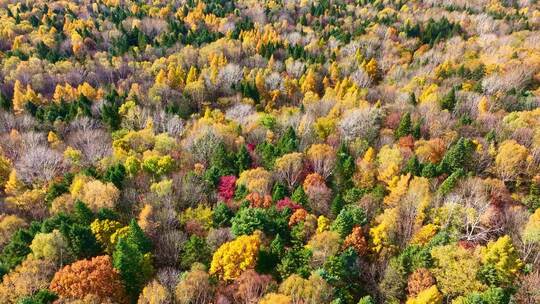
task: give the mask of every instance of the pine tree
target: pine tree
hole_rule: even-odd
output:
[[[213,211],[212,216],[212,223],[215,228],[224,227],[230,226],[230,222],[232,218],[234,215],[233,211],[225,204],[220,202],[216,206]]]
[[[408,112],[404,114],[403,114],[401,118],[398,126],[394,134],[396,139],[406,136],[410,134],[411,134],[412,128],[412,124],[411,117],[409,112]]]
[[[450,174],[455,171],[459,169],[466,170],[469,163],[470,163],[474,149],[474,143],[470,139],[464,138],[460,138],[457,143],[450,147],[444,156],[440,164],[437,171],[440,173],[446,173]]]
[[[211,166],[217,168],[219,172],[219,176],[232,175],[234,172],[234,159],[227,151],[224,143],[220,142],[217,147],[214,153],[210,162]]]
[[[236,159],[235,162],[238,175],[239,174],[248,169],[251,167],[251,158],[249,153],[245,145],[242,145],[236,155]]]
[[[68,242],[69,248],[73,255],[79,258],[86,258],[94,256],[98,254],[102,251],[101,247],[91,230],[90,227],[78,224],[72,225],[61,225],[60,230],[66,238]]]
[[[339,214],[345,205],[345,201],[343,199],[341,194],[337,194],[332,201],[330,207],[331,213],[335,218]]]
[[[86,204],[79,200],[77,200],[74,205],[73,218],[79,223],[83,225],[90,225],[95,218],[94,214],[90,208],[88,208]]]
[[[460,177],[463,176],[464,173],[462,169],[458,169],[445,179],[438,189],[441,194],[444,195],[448,194],[455,186]]]
[[[411,92],[409,96],[409,103],[413,105],[417,105],[417,101],[416,96],[414,92]]]
[[[150,252],[152,247],[151,242],[140,227],[135,219],[131,219],[128,232],[126,239],[129,243],[136,245],[140,252],[144,254]]]
[[[7,111],[11,110],[13,106],[12,103],[12,101],[8,98],[0,91],[0,108],[1,108]]]
[[[351,179],[355,171],[355,163],[354,159],[350,154],[345,143],[341,143],[337,151],[336,156],[336,161],[334,177],[337,190],[340,190],[352,187],[352,183]]]
[[[135,303],[138,296],[144,285],[144,276],[142,270],[144,259],[143,254],[138,249],[136,245],[129,242],[124,238],[121,238],[118,242],[115,250],[113,254],[113,260],[114,268],[118,270],[123,281],[123,283],[128,294],[131,298],[133,303]]]
[[[423,168],[416,155],[413,155],[409,160],[406,165],[404,169],[405,174],[406,173],[410,173],[414,176],[420,176]]]
[[[279,150],[280,155],[282,155],[296,151],[298,148],[298,140],[295,132],[293,128],[289,126],[283,135],[279,140],[277,144],[278,152]]]
[[[113,183],[117,188],[121,188],[124,179],[126,174],[126,170],[123,164],[122,163],[118,163],[108,168],[103,177],[104,180]]]
[[[411,133],[413,137],[413,138],[417,140],[421,138],[421,127],[422,125],[420,121],[417,121],[414,125],[412,129]]]
[[[274,185],[272,193],[272,200],[275,201],[281,200],[287,196],[287,190],[286,186],[282,183],[278,181]]]
[[[301,185],[296,188],[291,197],[292,200],[297,203],[304,207],[308,206],[308,198]]]
[[[455,107],[456,103],[455,88],[452,88],[443,98],[441,101],[441,108],[449,111],[453,111]]]

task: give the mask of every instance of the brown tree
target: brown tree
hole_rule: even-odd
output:
[[[120,303],[126,303],[127,299],[125,293],[119,274],[113,267],[110,256],[99,256],[88,260],[81,260],[66,266],[55,274],[49,288],[60,296],[60,298],[68,298],[83,299],[88,295],[93,295],[104,301],[109,300]]]

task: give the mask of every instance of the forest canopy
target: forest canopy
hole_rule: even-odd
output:
[[[479,304],[540,303],[540,3],[534,0],[224,0],[137,0],[25,1],[0,0],[0,303],[27,304],[75,303],[212,304]]]

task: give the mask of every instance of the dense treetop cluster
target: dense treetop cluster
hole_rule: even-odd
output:
[[[428,304],[540,304],[540,4],[535,0],[182,0],[160,1],[131,0],[31,1],[0,0],[0,303],[35,304],[57,303],[248,304],[364,304],[387,303]]]

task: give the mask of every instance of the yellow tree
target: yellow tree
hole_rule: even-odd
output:
[[[495,159],[495,168],[500,178],[504,181],[508,181],[513,180],[517,177],[526,169],[527,163],[527,159],[529,155],[527,148],[521,145],[513,140],[506,140],[499,147],[497,155]]]
[[[376,171],[375,162],[375,150],[371,147],[369,147],[362,158],[358,158],[356,162],[356,171],[354,175],[354,180],[356,185],[361,188],[370,188],[374,186],[375,180]]]
[[[24,110],[25,101],[24,94],[24,89],[22,85],[19,80],[16,80],[14,85],[13,94],[13,107],[15,112],[18,113],[22,113]]]
[[[259,302],[259,304],[292,304],[292,300],[290,296],[285,295],[277,293],[267,293]]]
[[[146,285],[142,291],[139,297],[137,304],[162,304],[171,303],[171,295],[169,291],[162,285],[158,281],[154,280]]]
[[[111,237],[118,229],[122,228],[122,224],[116,221],[107,219],[102,220],[96,219],[91,223],[90,227],[92,232],[98,241],[108,253],[112,253],[114,247],[112,246]]]
[[[442,303],[443,299],[443,295],[441,294],[437,288],[438,287],[434,285],[429,288],[422,291],[414,298],[407,300],[406,304],[438,304]]]
[[[293,303],[329,303],[333,294],[333,289],[318,273],[312,273],[307,280],[296,274],[293,274],[283,281],[279,287],[279,292],[291,297]]]
[[[434,248],[430,251],[434,261],[433,267],[431,271],[435,277],[440,290],[445,296],[454,297],[467,294],[471,292],[479,292],[485,290],[486,286],[481,283],[477,278],[477,274],[481,266],[479,255],[464,248],[456,244],[440,246]]]
[[[391,147],[386,145],[381,148],[378,154],[377,158],[378,166],[378,179],[386,183],[386,184],[390,184],[394,177],[399,173],[401,164],[403,159],[400,150],[397,146]]]
[[[11,161],[5,157],[0,154],[0,188],[3,188],[8,180],[10,175],[11,169]]]
[[[218,277],[226,281],[233,280],[239,276],[245,270],[255,266],[261,241],[258,233],[251,235],[243,235],[232,241],[225,243],[218,248],[214,254],[213,257],[210,268],[210,274],[217,274]]]
[[[369,233],[371,238],[372,244],[372,250],[376,253],[384,255],[393,251],[395,247],[394,242],[394,238],[399,211],[396,206],[396,208],[391,208],[385,209],[383,213],[376,218],[377,225],[370,229]]]
[[[517,250],[515,249],[509,236],[505,235],[494,241],[490,241],[482,251],[482,260],[483,264],[493,266],[497,272],[499,279],[506,284],[511,284],[518,275],[524,264],[520,259]]]
[[[240,175],[237,181],[237,185],[243,185],[247,188],[249,192],[257,192],[264,195],[268,193],[270,189],[271,179],[271,173],[261,167],[256,168],[248,170],[244,170]]]
[[[314,70],[310,68],[307,72],[303,77],[301,81],[301,89],[303,93],[305,93],[309,91],[316,92],[317,92],[317,76]]]

